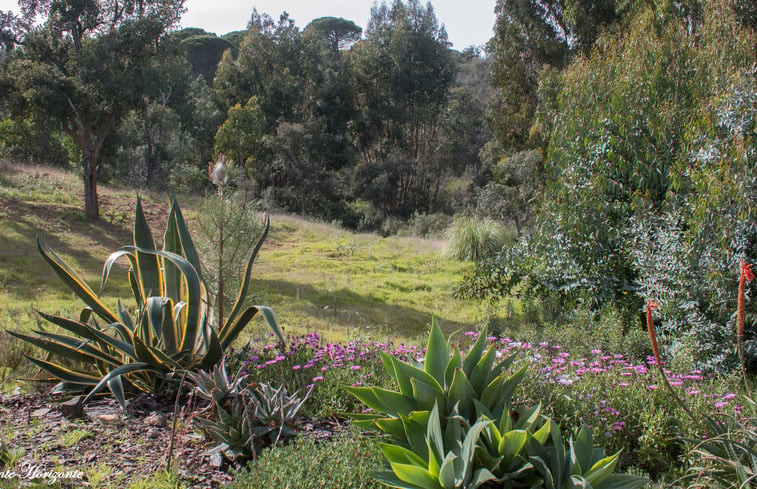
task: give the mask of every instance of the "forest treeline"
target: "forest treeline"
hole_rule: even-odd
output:
[[[493,258],[483,259],[458,289],[458,295],[494,300],[510,294],[538,304],[540,318],[556,318],[581,310],[617,310],[629,328],[649,298],[661,305],[666,355],[716,368],[733,362],[734,284],[739,262],[757,260],[757,4],[751,0],[497,0],[490,43],[454,51],[431,5],[412,0],[375,5],[364,29],[349,20],[324,16],[301,28],[285,13],[277,19],[253,10],[246,30],[220,36],[197,29],[174,29],[183,10],[182,0],[75,2],[67,0],[21,0],[22,16],[0,12],[0,147],[3,157],[78,168],[84,178],[86,215],[98,216],[97,181],[127,182],[134,186],[201,192],[208,187],[207,164],[223,153],[233,162],[239,187],[268,206],[315,217],[356,229],[389,233],[408,220],[422,230],[446,226],[458,214],[496,219],[518,237]],[[757,369],[754,305],[747,316],[746,351],[750,366]]]

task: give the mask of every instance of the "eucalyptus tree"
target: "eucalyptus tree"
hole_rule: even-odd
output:
[[[15,32],[18,48],[11,53],[7,68],[8,79],[13,81],[9,91],[11,109],[17,113],[34,110],[57,122],[62,130],[70,136],[78,149],[84,184],[84,211],[87,217],[96,219],[100,216],[97,192],[98,172],[102,165],[101,151],[108,137],[130,110],[143,102],[138,81],[151,61],[160,54],[159,45],[169,28],[177,22],[183,10],[183,0],[85,0],[19,0],[25,22]]]

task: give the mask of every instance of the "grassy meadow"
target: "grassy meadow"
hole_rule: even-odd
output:
[[[255,263],[248,303],[272,306],[285,333],[300,334],[314,330],[335,341],[357,338],[396,338],[400,341],[411,341],[425,336],[433,314],[447,331],[474,328],[483,311],[475,304],[453,299],[452,289],[469,264],[443,259],[440,254],[442,242],[411,237],[381,237],[371,234],[355,234],[333,226],[286,215],[273,214],[271,218],[272,229]],[[96,290],[99,286],[103,262],[111,252],[130,243],[135,201],[134,189],[100,185],[100,197],[103,219],[96,223],[88,222],[82,214],[81,181],[78,175],[51,168],[4,164],[0,178],[0,328],[21,331],[37,327],[33,310],[75,317],[82,306],[41,257],[34,242],[38,236],[66,261]],[[5,335],[0,335],[0,378],[7,382],[16,368],[26,369],[21,355],[30,347]],[[141,194],[146,215],[156,239],[161,240],[166,218],[168,199],[166,195],[146,192]],[[131,296],[122,274],[110,279],[104,293],[106,303],[115,303],[116,298]],[[192,233],[201,198],[187,195],[178,197]],[[242,343],[257,333],[251,329],[239,339]]]

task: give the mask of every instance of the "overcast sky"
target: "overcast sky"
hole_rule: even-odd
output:
[[[327,16],[342,17],[352,21],[364,29],[370,16],[370,9],[376,2],[371,0],[186,0],[185,6],[188,10],[181,20],[181,27],[200,27],[210,32],[222,35],[232,31],[245,29],[254,6],[261,13],[267,13],[277,20],[282,11],[287,11],[299,27],[303,28],[314,18]],[[455,49],[461,50],[472,44],[479,45],[485,44],[492,36],[495,0],[432,0],[438,21],[445,25],[449,38]],[[0,0],[0,10],[17,10],[17,0]]]

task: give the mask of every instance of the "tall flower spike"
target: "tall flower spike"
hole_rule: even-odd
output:
[[[745,311],[745,291],[746,283],[754,280],[755,276],[751,269],[753,264],[747,264],[742,258],[740,265],[740,275],[738,295],[737,314],[737,336],[740,343],[744,335]]]
[[[658,308],[657,304],[650,299],[647,305],[646,318],[648,332],[653,351],[654,356],[658,366],[662,366],[661,354],[658,342],[657,343],[656,332],[652,312],[653,310]]]
[[[745,328],[745,293],[746,283],[754,280],[755,276],[751,269],[752,264],[748,264],[742,259],[740,263],[740,273],[738,294],[737,303],[737,346],[739,358],[746,388],[751,399],[751,392],[747,378],[743,350],[743,343]]]

